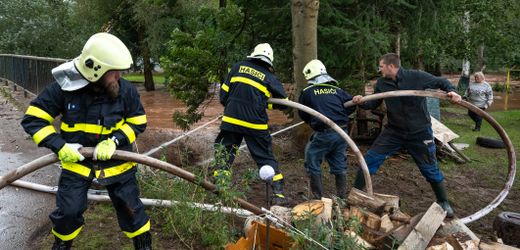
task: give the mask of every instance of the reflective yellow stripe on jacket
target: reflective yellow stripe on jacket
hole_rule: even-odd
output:
[[[56,132],[55,128],[51,125],[47,125],[49,126],[46,126],[41,129],[33,135],[33,139],[38,146],[41,141],[42,141],[48,136],[52,134],[56,133]]]
[[[114,128],[107,128],[101,125],[96,124],[84,123],[78,123],[71,125],[68,124],[64,122],[62,122],[60,128],[62,131],[69,132],[83,132],[95,134],[101,134],[106,135],[110,134],[114,131],[119,130],[122,126],[124,122],[124,120],[120,120],[115,126]]]
[[[131,169],[137,164],[134,162],[125,162],[125,163],[111,167],[107,167],[103,169],[103,175],[101,178],[106,178],[118,175],[123,173]],[[80,164],[81,163],[62,162],[62,167],[67,170],[83,176],[88,177],[91,172],[91,168],[87,166]],[[101,170],[96,170],[95,173],[96,178],[100,178],[101,175]]]
[[[53,122],[54,118],[49,114],[43,110],[35,106],[29,106],[25,114],[33,116],[47,121],[48,121],[50,125]]]
[[[256,124],[245,121],[227,116],[223,116],[222,121],[225,122],[236,125],[248,128],[259,130],[266,130],[268,129],[268,125],[266,124]]]
[[[258,82],[248,78],[242,77],[232,77],[230,81],[232,83],[237,83],[235,82],[247,84],[255,88],[264,93],[264,95],[268,97],[268,98],[271,97],[271,93],[267,90],[266,86],[265,86]]]

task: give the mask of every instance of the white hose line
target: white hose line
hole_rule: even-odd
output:
[[[222,206],[201,203],[185,202],[188,206],[194,208],[198,208],[206,211],[219,212],[227,214],[233,214],[244,218],[255,215],[250,211],[238,208],[233,208]],[[42,192],[47,193],[56,194],[58,187],[52,187],[45,185],[29,182],[21,180],[16,180],[9,185],[11,185],[23,188]],[[184,202],[165,200],[142,198],[140,198],[143,204],[147,206],[172,207],[180,203],[184,203]],[[88,199],[93,201],[102,202],[111,202],[109,195],[104,195],[94,194],[88,193]]]
[[[166,142],[155,148],[151,149],[143,154],[144,155],[149,156],[160,150],[165,148],[175,142],[203,128],[204,128],[218,120],[222,117],[222,115],[218,115],[217,117],[210,121],[200,126],[181,135],[167,142]]]
[[[276,135],[284,132],[300,125],[304,124],[304,122],[298,122],[298,123],[291,125],[283,129],[277,131],[271,134],[271,136],[275,136]],[[215,158],[211,157],[201,162],[194,164],[194,166],[203,166],[209,164]],[[238,150],[239,151],[240,151],[246,148],[246,145],[243,141],[241,145]]]

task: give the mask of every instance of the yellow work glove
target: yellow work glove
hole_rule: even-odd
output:
[[[116,143],[111,139],[107,139],[98,143],[95,148],[93,154],[93,160],[101,160],[103,161],[110,160],[116,149]]]
[[[78,151],[82,146],[81,144],[73,143],[66,143],[58,152],[58,158],[63,162],[75,162],[82,161],[85,159],[83,155],[78,152],[80,151]]]

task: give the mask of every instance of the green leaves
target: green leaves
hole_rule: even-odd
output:
[[[174,121],[184,129],[188,129],[189,125],[201,119],[203,112],[199,108],[210,94],[208,90],[210,86],[223,80],[231,63],[244,55],[239,55],[241,43],[236,44],[240,39],[240,24],[234,20],[242,20],[242,12],[235,6],[230,4],[225,8],[202,7],[188,11],[180,28],[175,29],[171,34],[171,39],[167,44],[167,53],[161,57],[161,63],[166,72],[169,91],[188,106],[188,110],[184,112],[175,112]]]

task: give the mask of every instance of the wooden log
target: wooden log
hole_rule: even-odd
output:
[[[343,233],[349,237],[353,239],[356,243],[357,244],[367,249],[375,249],[375,247],[371,244],[358,235],[353,231],[349,230],[347,230]]]
[[[447,241],[453,246],[455,250],[478,250],[479,240],[472,240],[470,236],[463,232],[459,232],[451,235],[447,237]]]
[[[355,206],[352,206],[350,207],[349,218],[356,217],[359,221],[361,224],[365,224],[366,220],[365,212],[360,208]]]
[[[438,204],[434,202],[426,212],[425,214],[417,224],[399,247],[398,250],[406,250],[425,249],[437,230],[440,226],[446,216],[446,212]]]
[[[439,245],[429,247],[425,250],[454,250],[453,245],[452,247],[449,243],[445,242]]]
[[[380,230],[385,233],[387,233],[391,231],[394,227],[394,226],[389,217],[387,214],[386,214],[381,217]]]
[[[364,192],[360,190],[353,188],[352,189],[347,198],[347,203],[352,206],[358,206],[375,213],[380,214],[384,211],[385,203],[384,201],[377,198],[373,196],[371,196]]]
[[[514,247],[506,245],[496,242],[487,243],[481,241],[479,245],[479,249],[482,250],[520,250],[519,248]]]
[[[373,213],[367,211],[366,216],[366,221],[365,225],[369,228],[373,230],[378,231],[380,230],[381,222],[381,218],[377,215]]]
[[[385,212],[394,213],[394,212],[399,210],[399,200],[400,198],[398,196],[385,194],[374,193],[374,196],[379,199],[385,202],[384,210]]]
[[[395,213],[389,215],[390,219],[396,221],[407,224],[408,223],[410,222],[411,218],[409,215],[399,210],[397,211],[393,212]]]
[[[321,201],[323,202],[324,206],[323,205],[323,210],[319,216],[318,214],[318,216],[324,224],[330,221],[332,217],[332,199],[326,198],[322,198]]]

